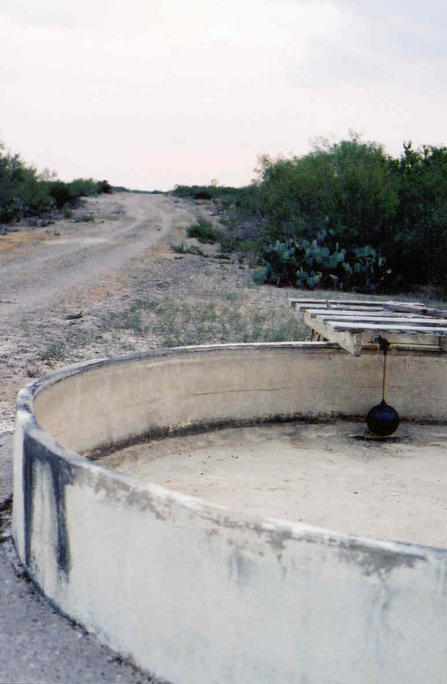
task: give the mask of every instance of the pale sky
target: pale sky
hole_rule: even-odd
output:
[[[66,181],[76,177],[92,177],[138,189],[170,189],[176,184],[208,183],[215,178],[220,184],[245,185],[251,181],[258,155],[301,155],[309,151],[315,137],[346,138],[351,128],[366,139],[383,143],[387,151],[398,156],[403,142],[411,139],[416,144],[447,144],[447,2],[441,0],[290,0],[0,0],[0,141],[40,170],[47,167]]]

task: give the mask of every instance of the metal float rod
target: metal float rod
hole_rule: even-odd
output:
[[[384,357],[383,372],[382,395],[382,401],[386,402],[385,401],[386,389],[386,382],[387,376],[386,378],[387,366],[387,353],[390,347],[390,344],[387,339],[382,337],[379,334],[378,339],[379,350],[383,351]]]

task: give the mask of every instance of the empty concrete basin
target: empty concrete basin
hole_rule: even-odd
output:
[[[259,451],[268,433],[250,433],[273,421],[273,430],[315,429],[314,447],[322,421],[350,438],[364,429],[361,423],[345,421],[363,417],[380,396],[381,358],[373,352],[355,358],[333,346],[319,343],[285,343],[273,345],[236,345],[183,348],[77,365],[32,383],[19,394],[15,437],[13,534],[19,556],[46,596],[61,610],[141,666],[174,683],[249,682],[443,682],[447,677],[445,638],[447,623],[446,573],[447,559],[442,522],[444,475],[442,454],[447,401],[446,364],[443,354],[394,352],[389,370],[389,398],[404,420],[436,424],[420,426],[405,421],[398,442],[375,445],[378,454],[369,460],[377,465],[387,449],[396,448],[405,467],[431,445],[437,449],[433,474],[427,471],[426,480],[439,480],[437,532],[429,529],[413,539],[392,527],[387,539],[376,539],[378,528],[361,524],[348,528],[336,521],[335,527],[283,510],[263,504],[262,485],[255,508],[244,505],[243,474],[240,501],[230,494],[215,498],[178,483],[171,487],[183,465],[175,448],[176,459],[162,462],[162,477],[114,468],[113,458],[135,445],[169,450],[160,440],[192,440],[191,434],[219,429],[208,442],[213,456],[220,447],[216,440],[236,429],[241,451],[256,434]],[[347,469],[348,447],[340,446],[337,469]],[[278,447],[277,480],[283,479],[283,452]],[[301,450],[296,459],[304,468],[307,449]],[[274,489],[276,483],[274,462],[268,474]],[[94,461],[80,454],[105,455]],[[293,452],[286,457],[293,474]],[[329,508],[332,488],[326,483]],[[359,496],[358,483],[350,496]],[[425,451],[425,462],[434,455]],[[352,449],[361,451],[360,440]]]

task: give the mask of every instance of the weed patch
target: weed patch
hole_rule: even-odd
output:
[[[65,344],[62,342],[51,342],[39,352],[39,357],[41,361],[47,361],[62,360],[66,358],[66,353]]]
[[[74,222],[77,223],[85,223],[92,222],[96,219],[95,218],[93,215],[84,215],[74,218]]]
[[[217,230],[210,221],[200,218],[196,223],[192,225],[187,229],[187,233],[188,237],[193,237],[197,238],[199,242],[204,243],[213,243],[217,242],[220,236],[220,231]]]
[[[308,329],[291,313],[267,311],[260,312],[252,308],[247,308],[235,294],[227,293],[216,300],[184,301],[163,300],[158,302],[139,300],[132,305],[127,311],[109,316],[103,323],[103,329],[112,330],[128,330],[138,335],[150,334],[156,340],[159,347],[170,347],[203,344],[250,342],[272,342],[305,339]]]
[[[186,248],[183,242],[179,245],[170,245],[171,251],[178,254],[190,254],[200,256],[207,259],[209,255],[204,252],[198,247],[194,245],[186,246]]]

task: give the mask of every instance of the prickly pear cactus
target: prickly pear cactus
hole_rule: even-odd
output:
[[[386,260],[371,245],[366,245],[346,248],[339,245],[327,231],[320,231],[318,237],[311,240],[303,238],[291,238],[285,241],[278,241],[265,245],[261,251],[260,262],[263,268],[254,275],[257,282],[313,289],[318,286],[334,289],[357,289],[369,292],[377,291],[386,281],[391,272],[386,266]]]

